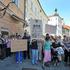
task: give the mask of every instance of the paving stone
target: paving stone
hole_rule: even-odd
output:
[[[11,57],[9,57],[3,60],[0,60],[0,70],[43,70],[42,65],[42,63],[38,63],[37,65],[33,65],[31,64],[31,60],[23,60],[23,63],[20,64],[19,62],[18,65],[15,61],[15,58]],[[57,66],[51,65],[48,67],[49,66],[45,66],[45,70],[70,70],[70,66],[64,66],[64,64],[61,64]]]

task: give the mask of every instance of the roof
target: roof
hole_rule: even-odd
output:
[[[66,29],[70,30],[70,26],[66,25],[63,25],[63,28]]]
[[[48,17],[43,8],[42,7],[42,6],[39,0],[37,0],[41,9],[47,18],[48,18]]]
[[[57,16],[61,19],[63,20],[63,19],[59,14],[55,13],[52,15],[48,16],[49,18],[52,17]]]

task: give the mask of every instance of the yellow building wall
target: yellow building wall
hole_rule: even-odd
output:
[[[26,1],[26,10],[28,11],[26,13],[28,13],[28,15],[26,15],[26,17],[28,19],[32,18],[32,19],[39,19],[42,20],[43,24],[44,24],[48,22],[48,18],[47,15],[44,12],[41,6],[40,5],[38,0],[19,0],[18,7],[15,4],[10,4],[9,8],[11,11],[13,11],[14,14],[16,14],[19,17],[24,19],[24,1]],[[12,31],[14,31],[14,32],[20,32],[21,33],[21,32],[24,32],[24,30],[23,30],[23,23],[21,23],[15,20],[15,21],[13,21],[14,19],[12,19],[8,16],[8,19],[5,19],[8,20],[9,18],[10,22],[9,21],[7,21],[12,26],[9,28],[9,26],[8,27],[9,29],[11,30],[12,28],[13,27],[13,30]],[[9,2],[11,2],[12,0],[2,0],[3,3],[4,3],[4,5],[8,5]],[[32,4],[33,4],[33,6],[36,8],[36,11],[35,12],[32,10]],[[28,2],[30,1],[32,4],[30,4]],[[35,14],[37,10],[37,13],[38,15]],[[13,21],[12,23],[11,21]],[[14,24],[14,27],[13,27]],[[6,18],[6,16],[5,17]],[[11,22],[11,23],[10,22]]]
[[[13,18],[8,14],[9,12],[10,14],[10,10],[8,13],[6,13],[4,17],[2,18],[0,18],[0,31],[8,29],[10,36],[12,34],[19,33],[20,34],[24,32],[23,23],[22,23],[19,21]],[[14,4],[12,4],[14,3],[10,4],[9,9],[14,13],[12,14],[17,14],[15,15],[21,18],[23,18],[23,14],[19,8]],[[13,1],[11,0],[2,0],[2,3],[6,6],[11,2]],[[1,29],[1,28],[5,28],[6,29]]]
[[[24,12],[24,0],[19,0],[18,6],[22,12],[23,14]],[[25,0],[25,1],[26,1],[27,0]]]
[[[12,12],[18,16],[18,17],[23,18],[23,15],[21,14],[23,14],[19,8],[13,3],[12,2],[9,6],[9,8]],[[11,0],[4,0],[2,1],[5,6],[6,6],[11,2],[13,1]],[[21,3],[23,4],[22,1]]]

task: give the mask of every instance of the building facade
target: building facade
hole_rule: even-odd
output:
[[[33,19],[42,20],[43,28],[43,33],[45,36],[45,26],[48,22],[48,17],[45,13],[40,4],[39,0],[0,0],[0,8],[4,8],[6,6],[11,2],[13,1],[15,3],[11,3],[8,9],[7,8],[7,12],[3,18],[0,18],[0,32],[3,33],[2,31],[7,32],[10,34],[13,34],[18,33],[23,34],[24,30],[23,26],[24,24],[24,20],[28,22],[27,23],[29,24],[29,26],[24,29],[28,29],[26,30],[29,31],[30,34],[30,26],[29,28],[30,25],[30,20]]]
[[[56,36],[56,30],[57,26],[46,24],[45,27],[45,32],[49,34],[54,36],[55,34]]]
[[[53,34],[59,36],[57,35],[62,35],[62,32],[63,20],[59,15],[57,12],[57,9],[55,9],[55,13],[51,16],[47,16],[42,8],[41,4],[40,4],[39,0],[0,0],[0,9],[1,9],[8,5],[9,3],[11,4],[9,6],[9,8],[8,8],[4,17],[0,18],[0,33],[13,34],[18,33],[22,35],[23,35],[24,31],[24,29],[28,31],[30,34],[30,22],[32,19],[35,20],[41,20],[42,22],[43,31],[43,35],[46,35],[44,34],[48,33],[52,34],[53,32]],[[28,27],[24,27],[25,24],[26,26],[25,22],[26,23],[25,21],[27,21],[28,25]],[[11,3],[10,2],[12,2],[12,1],[15,3]]]
[[[19,5],[18,4],[18,0],[4,0],[0,0],[0,9],[1,9],[5,8],[9,3],[9,5],[4,16],[0,18],[0,33],[5,34],[9,34],[10,35],[18,33],[21,34],[24,32],[23,24],[25,24],[24,18],[23,15],[25,13],[20,10],[20,7],[18,7]],[[4,11],[0,11],[0,14],[4,13],[2,12]],[[14,3],[12,2],[14,1]],[[24,8],[23,7],[23,9],[24,9]]]
[[[55,9],[55,13],[53,15],[49,16],[49,19],[48,24],[51,25],[55,26],[56,28],[55,34],[54,35],[60,36],[58,35],[62,36],[62,30],[63,22],[63,18],[61,18],[57,12],[57,9]]]
[[[70,26],[66,25],[63,25],[62,30],[62,35],[66,35],[66,36],[70,37]]]
[[[30,34],[30,23],[31,19],[35,20],[33,19],[41,20],[42,20],[43,27],[42,25],[43,29],[43,35],[45,35],[45,24],[49,23],[48,22],[48,17],[45,13],[40,4],[39,0],[26,0],[26,7],[25,16],[25,20],[29,23],[29,27],[25,28],[29,31]]]

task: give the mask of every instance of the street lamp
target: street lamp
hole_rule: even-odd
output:
[[[13,2],[9,2],[8,5],[1,9],[0,7],[0,18],[1,18],[5,15],[7,10],[9,7],[11,3],[15,3]],[[0,3],[2,3],[1,0]]]

